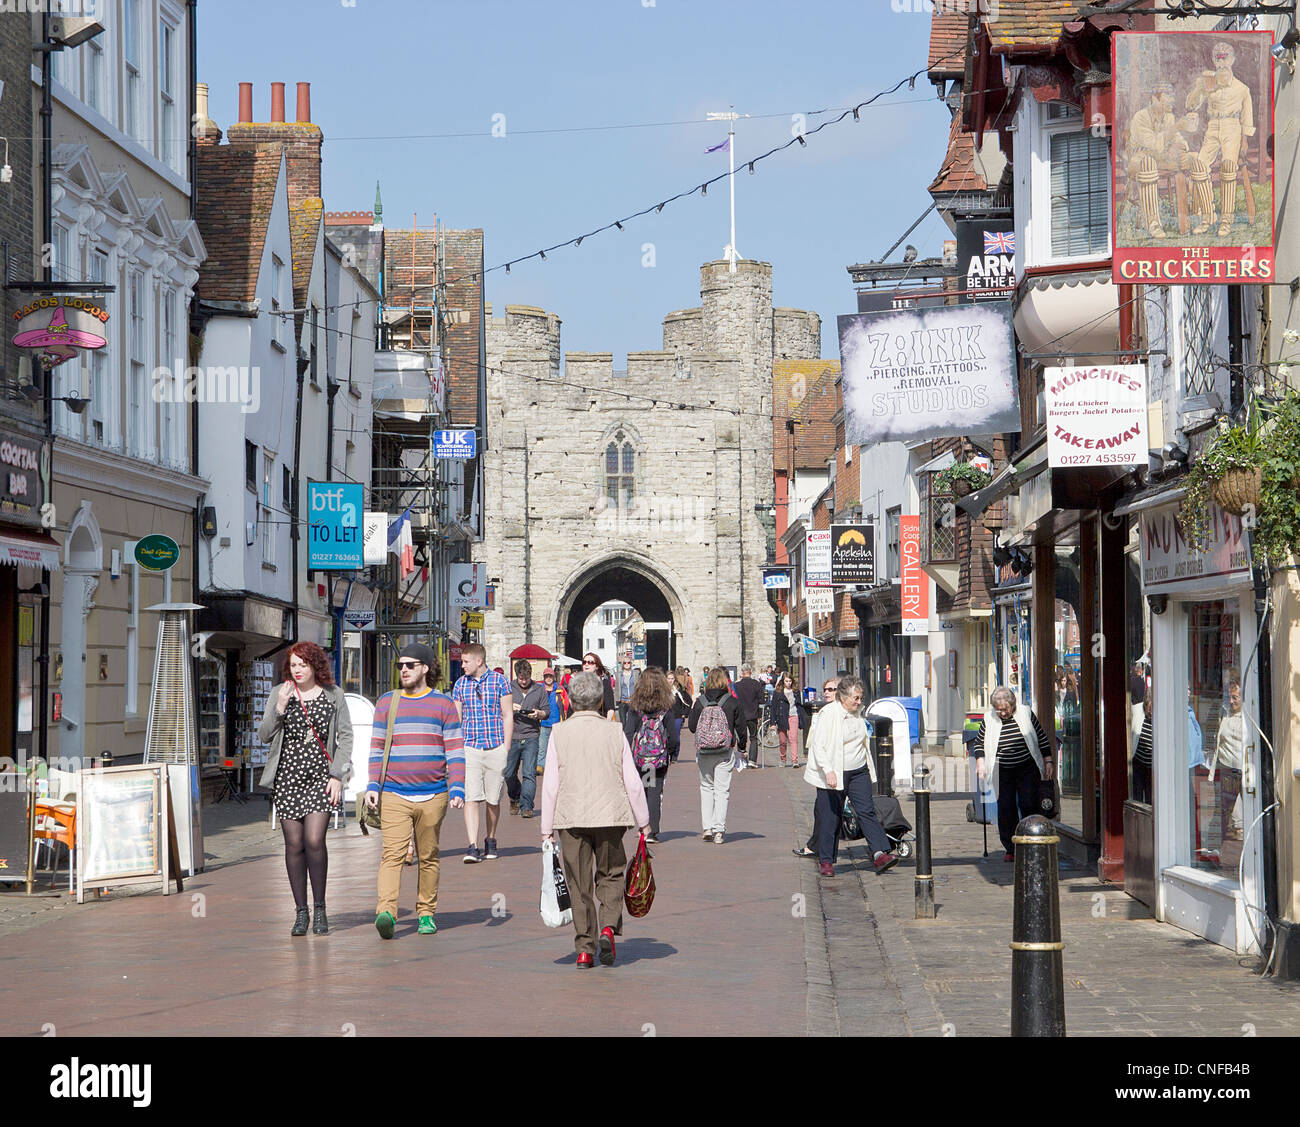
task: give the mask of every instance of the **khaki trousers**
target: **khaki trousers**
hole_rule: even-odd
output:
[[[611,926],[615,935],[621,935],[626,857],[623,843],[626,827],[558,829],[557,833],[563,866],[571,897],[575,935],[575,952],[596,955],[601,926]],[[596,906],[597,898],[600,903],[599,919]]]
[[[449,798],[445,793],[421,802],[413,802],[389,791],[383,795],[381,804],[382,850],[378,879],[378,903],[376,914],[388,912],[397,917],[401,877],[409,842],[413,832],[418,862],[418,883],[417,916],[432,916],[436,913],[439,879],[439,832],[448,808]]]

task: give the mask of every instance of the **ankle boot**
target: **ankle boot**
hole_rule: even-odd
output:
[[[294,937],[301,937],[307,934],[310,916],[309,910],[305,907],[297,907],[295,923],[290,934]]]
[[[316,903],[314,907],[314,919],[312,929],[314,934],[319,935],[326,935],[329,931],[329,927],[324,903]],[[305,929],[305,919],[304,921],[304,931]],[[303,909],[304,915],[306,910]]]

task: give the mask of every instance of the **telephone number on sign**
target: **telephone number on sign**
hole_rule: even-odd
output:
[[[1122,464],[1129,464],[1133,462],[1131,455],[1115,451],[1099,451],[1087,454],[1066,454],[1060,456],[1060,465]]]

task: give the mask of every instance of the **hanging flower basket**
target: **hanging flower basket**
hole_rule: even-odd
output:
[[[1212,494],[1215,501],[1225,512],[1241,517],[1248,509],[1258,510],[1262,486],[1262,469],[1258,467],[1242,468],[1230,468],[1220,480],[1213,485]]]
[[[973,487],[969,480],[962,478],[957,478],[952,481],[952,492],[955,497],[960,498],[968,496],[972,491]]]

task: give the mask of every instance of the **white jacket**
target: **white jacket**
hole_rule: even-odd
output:
[[[861,716],[848,713],[837,699],[819,710],[810,729],[807,740],[805,781],[818,789],[844,790],[846,748],[862,745],[866,753],[866,763],[872,782],[876,781],[876,769],[867,740],[866,724]],[[831,787],[825,777],[828,772],[835,774],[837,786]]]
[[[991,790],[995,801],[998,794],[998,775],[997,751],[1004,723],[994,710],[990,709],[985,715],[984,761],[985,765],[984,785]],[[1013,717],[1041,777],[1045,777],[1044,761],[1040,750],[1038,736],[1031,719],[1031,709],[1026,705],[1018,703]]]

